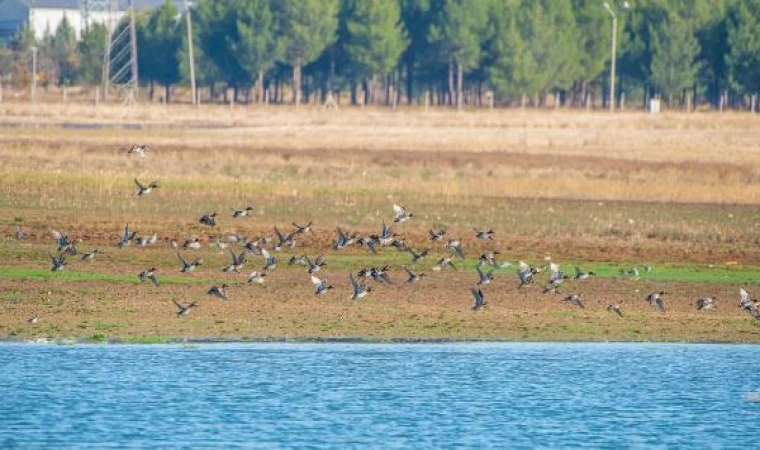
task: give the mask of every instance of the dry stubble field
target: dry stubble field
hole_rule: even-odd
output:
[[[142,106],[138,108],[40,105],[34,117],[24,105],[0,104],[0,258],[0,338],[60,337],[147,342],[175,339],[431,339],[760,341],[760,324],[738,308],[738,288],[758,293],[760,268],[760,118],[736,114],[618,114],[567,112],[482,111],[477,112],[289,109]],[[586,309],[574,309],[556,296],[542,294],[543,273],[536,285],[519,291],[514,267],[497,270],[495,282],[484,287],[488,307],[472,312],[469,288],[476,280],[474,260],[486,250],[500,250],[503,261],[558,262],[569,275],[577,264],[600,275],[584,282],[566,281],[562,293],[584,293]],[[246,274],[263,266],[261,257],[252,257],[243,274],[221,273],[229,254],[210,245],[210,237],[236,232],[252,238],[272,234],[273,225],[289,231],[291,222],[314,222],[314,232],[299,238],[296,249],[278,252],[281,263],[262,286],[246,284]],[[433,254],[416,268],[429,274],[418,286],[405,285],[401,265],[410,263],[410,256],[388,248],[373,257],[359,247],[337,252],[330,248],[337,225],[350,232],[378,233],[381,221],[392,221],[392,203],[404,203],[416,217],[393,228],[415,249],[430,248]],[[53,228],[80,240],[79,252],[100,248],[105,254],[88,263],[73,257],[64,272],[50,273],[48,252],[53,250]],[[389,263],[394,285],[377,285],[363,301],[349,301],[348,271]],[[441,243],[429,243],[426,230],[441,227],[463,241],[468,257],[457,271],[432,272],[436,260],[447,254]],[[326,297],[315,298],[306,271],[286,264],[292,253],[325,254],[329,265],[319,273],[335,287]],[[205,261],[195,274],[180,274],[177,256],[164,239],[183,239],[200,236],[204,249],[186,252]],[[142,236],[155,232],[161,238],[155,247],[117,249],[115,245],[126,221]],[[136,199],[132,178],[161,180],[162,188]],[[647,292],[668,291],[666,313],[658,313],[644,301]],[[136,273],[149,266],[157,266],[161,287],[137,284]],[[184,302],[201,299],[200,306],[185,318],[176,318],[172,299]],[[205,296],[208,287],[228,283],[231,300],[224,302]],[[149,143],[154,150],[145,158],[126,156],[125,149],[133,143]],[[693,301],[700,296],[718,296],[715,310],[697,312]],[[619,268],[653,266],[637,280],[620,278]],[[219,226],[212,229],[197,223],[201,214],[219,211]],[[472,228],[494,228],[495,242],[476,241]],[[253,217],[232,219],[231,209],[253,206]],[[611,315],[604,307],[622,301],[626,317]],[[16,224],[31,235],[24,243],[13,239]],[[40,318],[35,325],[25,321],[34,314]]]

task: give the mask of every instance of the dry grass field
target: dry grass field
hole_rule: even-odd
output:
[[[738,308],[738,287],[760,294],[760,117],[747,114],[667,114],[510,111],[339,110],[205,106],[136,107],[41,104],[33,112],[24,104],[2,103],[0,111],[0,338],[68,337],[146,342],[188,338],[251,339],[432,339],[760,341],[760,323]],[[539,273],[537,285],[519,290],[514,266],[497,270],[494,282],[484,287],[487,308],[472,312],[469,288],[477,279],[474,267],[478,254],[497,249],[505,262],[527,261],[539,266],[555,260],[570,274],[577,263],[599,275],[583,282],[565,281],[563,293],[583,292],[586,309],[575,309],[541,290],[547,275]],[[314,232],[299,236],[296,248],[276,253],[281,262],[261,286],[246,284],[246,274],[263,266],[262,257],[252,256],[242,275],[222,273],[229,254],[211,245],[212,237],[240,233],[250,238],[272,234],[274,226],[290,232],[292,222],[314,222]],[[382,220],[392,223],[394,202],[403,203],[416,217],[393,228],[415,249],[431,248],[431,255],[416,267],[429,275],[415,286],[405,285],[402,265],[411,263],[409,254],[386,248],[373,256],[359,246],[337,252],[330,247],[337,227],[363,234],[378,233]],[[80,240],[79,251],[104,250],[92,263],[73,257],[63,272],[50,273],[48,252],[53,251],[53,228]],[[374,290],[361,301],[349,301],[348,273],[362,267],[390,264],[394,285],[370,284]],[[445,228],[451,238],[461,238],[467,254],[458,271],[431,271],[447,249],[426,239],[429,228]],[[315,298],[305,269],[286,265],[291,254],[326,255],[328,266],[320,273],[335,286],[325,297]],[[175,251],[165,242],[199,236],[204,248],[186,253],[205,260],[194,274],[181,274]],[[141,235],[158,233],[159,243],[146,248],[115,248],[125,222]],[[158,267],[161,287],[138,284],[136,273],[150,266]],[[666,313],[658,312],[644,301],[648,292],[668,291]],[[161,181],[161,188],[137,199],[133,179]],[[229,284],[230,301],[223,302],[204,295],[211,285]],[[203,299],[187,317],[177,318],[172,300],[186,302]],[[693,300],[701,296],[718,296],[716,309],[697,312]],[[133,143],[150,143],[152,150],[145,159],[125,154]],[[638,279],[621,278],[619,268],[653,266]],[[220,213],[218,226],[212,229],[197,222],[202,214],[216,211]],[[475,239],[473,228],[494,228],[494,242]],[[232,208],[253,207],[252,217],[232,219]],[[624,318],[608,313],[605,305],[623,301]],[[21,243],[14,238],[16,224],[31,236]],[[25,321],[34,314],[40,318],[35,325]]]

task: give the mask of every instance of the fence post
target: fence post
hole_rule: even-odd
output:
[[[100,91],[101,90],[97,89],[95,91],[95,105],[96,107],[99,106],[100,96]]]
[[[66,102],[67,104],[67,87],[65,84],[62,88],[62,97],[64,105]]]

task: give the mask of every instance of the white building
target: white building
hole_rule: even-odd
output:
[[[48,28],[52,34],[65,16],[74,29],[78,39],[88,23],[104,23],[110,19],[112,27],[128,11],[130,0],[0,0],[0,41],[12,39],[24,25],[31,24],[37,38],[41,39]],[[133,0],[137,10],[154,8],[163,4],[165,0]],[[183,10],[183,0],[173,0],[178,9]]]

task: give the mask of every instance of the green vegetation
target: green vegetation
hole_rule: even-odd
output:
[[[500,104],[544,104],[555,94],[564,105],[580,106],[592,102],[606,102],[609,75],[612,13],[618,18],[618,96],[649,98],[660,94],[674,107],[691,99],[717,106],[727,90],[734,107],[746,106],[749,97],[760,92],[760,46],[756,37],[760,11],[759,0],[609,0],[609,12],[600,0],[246,0],[225,1],[199,0],[193,12],[197,80],[214,94],[218,87],[229,87],[249,101],[253,86],[260,102],[267,87],[277,102],[298,102],[316,92],[324,99],[328,92],[350,92],[355,105],[361,92],[364,103],[396,104],[398,98],[418,105],[426,99],[440,105],[480,105],[490,89]],[[65,18],[55,30],[48,30],[40,43],[28,29],[22,30],[9,47],[0,49],[0,73],[14,73],[18,83],[28,79],[29,47],[40,46],[40,69],[47,75],[42,79],[58,84],[99,82],[105,28],[93,24],[76,44],[71,24]],[[138,13],[139,77],[144,83],[165,85],[167,99],[173,85],[188,82],[186,28],[173,1],[167,0],[161,7]],[[282,88],[290,80],[289,92]]]

